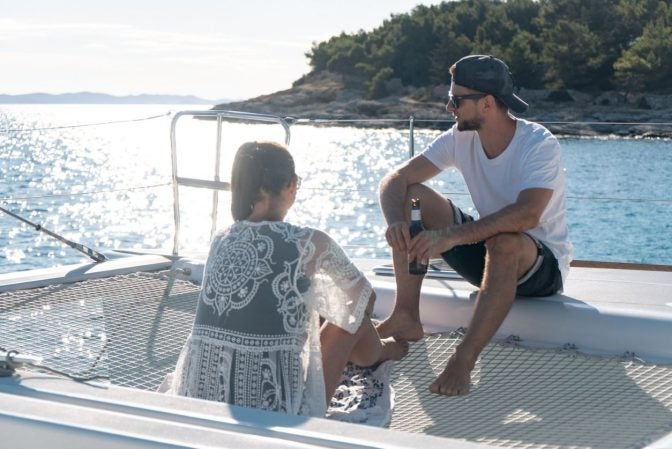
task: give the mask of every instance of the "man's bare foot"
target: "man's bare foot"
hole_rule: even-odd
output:
[[[471,377],[470,373],[473,370],[474,364],[453,355],[449,360],[442,373],[430,384],[429,388],[430,392],[450,396],[465,395],[469,393]]]
[[[409,349],[409,345],[408,341],[404,340],[398,340],[394,338],[390,337],[388,338],[381,339],[382,349],[381,354],[380,361],[392,360],[396,361],[400,360],[408,354]]]
[[[424,334],[422,325],[418,319],[413,317],[409,314],[402,312],[394,313],[378,325],[377,330],[379,334],[382,338],[389,337],[394,337],[398,340],[417,341],[423,338]]]

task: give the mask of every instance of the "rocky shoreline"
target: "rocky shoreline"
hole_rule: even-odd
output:
[[[389,96],[375,100],[366,100],[362,89],[347,87],[340,76],[327,73],[321,73],[316,75],[308,75],[296,82],[292,88],[247,100],[216,105],[215,109],[239,110],[249,112],[274,114],[327,126],[381,127],[408,128],[409,117],[414,116],[415,128],[446,129],[452,125],[451,116],[444,110],[449,86],[437,86],[433,88],[411,88],[392,82],[388,85]],[[607,92],[589,93],[572,90],[533,90],[523,89],[517,94],[531,105],[527,112],[517,116],[540,122],[557,135],[594,137],[611,135],[622,137],[649,138],[672,138],[672,94],[625,94],[613,91]]]

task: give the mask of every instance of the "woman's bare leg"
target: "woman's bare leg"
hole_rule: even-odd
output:
[[[381,340],[370,319],[366,316],[356,334],[352,334],[326,321],[321,329],[321,345],[327,404],[331,400],[347,362],[350,361],[361,366],[369,366],[384,360],[401,360],[408,352],[408,342],[403,340],[397,341],[392,338]]]
[[[375,327],[369,318],[365,318],[360,329],[362,335],[355,345],[351,353],[349,361],[357,365],[366,367],[385,360],[399,360],[405,356],[408,352],[408,342],[404,340],[396,340],[392,338],[381,339]]]
[[[337,387],[344,368],[357,341],[357,333],[351,334],[344,330],[326,321],[321,329],[321,349],[325,384],[326,402],[328,405]]]

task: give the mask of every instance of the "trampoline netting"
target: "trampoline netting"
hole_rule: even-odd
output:
[[[461,332],[428,336],[411,346],[409,356],[396,364],[393,375],[396,403],[390,428],[515,448],[606,448],[641,447],[672,430],[672,366],[648,364],[634,357],[612,358],[583,355],[573,348],[543,349],[528,348],[514,339],[488,344],[476,366],[470,395],[462,397],[444,397],[428,393],[427,386],[441,370],[461,338]],[[170,271],[152,273],[143,272],[0,294],[0,348],[42,357],[42,364],[78,376],[106,375],[112,384],[154,391],[172,369],[191,327],[200,287],[189,282],[174,279]]]

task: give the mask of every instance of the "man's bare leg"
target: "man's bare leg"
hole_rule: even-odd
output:
[[[408,273],[408,256],[406,252],[393,251],[393,262],[396,286],[395,304],[392,314],[378,326],[378,331],[381,337],[392,337],[409,341],[416,341],[421,339],[424,335],[419,313],[419,305],[420,291],[424,276],[420,275],[413,275]],[[421,202],[421,208],[423,224],[428,229],[442,228],[454,223],[452,204],[435,191],[421,184],[415,184],[408,189],[408,195],[406,201],[409,205],[406,219],[410,214],[410,198],[419,198]]]
[[[408,258],[406,252],[401,252],[393,251],[393,263],[395,276],[396,288],[395,304],[392,314],[377,327],[379,334],[383,337],[392,337],[409,341],[417,341],[424,337],[424,333],[419,314],[419,305],[420,291],[424,275],[412,275],[408,273]]]
[[[535,243],[525,234],[502,234],[489,239],[486,243],[487,251],[484,277],[477,297],[475,310],[467,333],[442,372],[429,387],[430,392],[447,395],[466,395],[469,391],[471,374],[480,353],[494,335],[509,312],[513,303],[518,279],[528,271],[536,259],[537,251]]]

